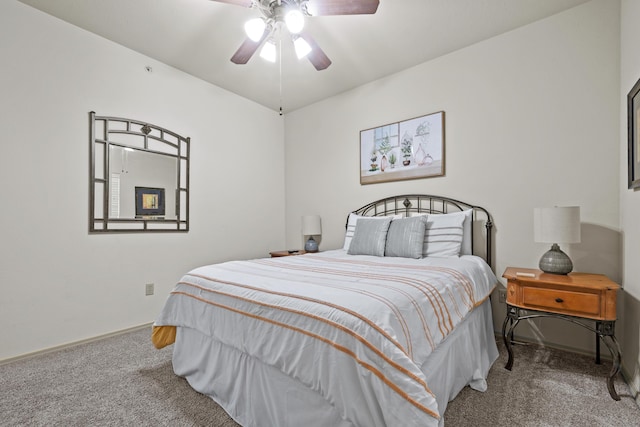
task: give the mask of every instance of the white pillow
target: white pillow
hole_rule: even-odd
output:
[[[449,214],[443,215],[436,214],[434,215],[427,215],[427,221],[423,251],[423,256],[428,257],[456,257],[460,255],[463,235],[463,224],[465,217],[464,215],[453,215]]]
[[[367,218],[384,220],[386,218],[390,218],[395,219],[402,218],[402,215],[396,215],[384,217],[382,216],[363,216],[357,215],[353,213],[350,213],[347,224],[344,243],[343,248],[347,252],[349,249],[350,243],[351,243],[358,218]]]
[[[463,235],[461,247],[460,255],[473,255],[472,240],[472,223],[473,219],[472,216],[473,212],[472,208],[467,210],[450,214],[448,215],[464,215],[463,228]]]
[[[463,229],[462,241],[461,246],[460,255],[473,255],[472,240],[472,232],[473,210],[469,209],[464,211],[456,212],[445,214],[434,214],[418,213],[414,213],[410,216],[425,216],[429,215],[450,216],[456,217],[457,216],[462,216],[464,220],[462,225]]]

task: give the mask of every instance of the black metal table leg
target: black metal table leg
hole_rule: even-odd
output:
[[[519,320],[518,317],[518,309],[513,307],[507,306],[507,315],[504,320],[503,325],[502,331],[503,339],[505,345],[508,353],[508,360],[505,369],[510,370],[512,369],[514,359],[512,345],[513,335],[513,331]],[[507,323],[511,323],[509,328],[507,331]]]
[[[600,351],[600,337],[599,333],[596,333],[596,359],[595,363],[597,364],[601,364]],[[596,321],[596,330],[600,331],[601,327],[601,323],[600,321]]]
[[[607,388],[612,399],[619,401],[620,398],[615,389],[614,384],[614,379],[621,369],[621,353],[619,345],[615,337],[615,321],[596,321],[596,327],[594,328],[582,322],[571,316],[549,313],[539,313],[521,315],[519,308],[511,306],[507,303],[507,315],[505,318],[502,329],[503,340],[508,353],[508,360],[505,369],[510,370],[513,368],[514,356],[512,347],[514,330],[520,320],[544,317],[548,317],[559,318],[576,324],[595,333],[597,338],[596,353],[596,363],[600,363],[600,340],[603,341],[611,353],[613,364],[612,368],[607,379]],[[509,327],[506,326],[510,323]]]
[[[619,402],[620,398],[615,389],[614,384],[614,379],[621,369],[621,353],[619,345],[614,335],[615,321],[605,321],[603,322],[597,322],[597,332],[599,336],[608,348],[612,357],[612,367],[607,380],[607,386],[610,396],[615,400]]]

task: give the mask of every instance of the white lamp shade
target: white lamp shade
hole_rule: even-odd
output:
[[[261,40],[266,28],[266,25],[263,19],[259,18],[255,18],[246,22],[244,28],[247,35],[252,41],[256,42]]]
[[[578,206],[571,207],[534,208],[534,241],[544,243],[578,243],[581,241],[580,232],[580,209]]]
[[[285,16],[285,23],[289,32],[293,34],[297,34],[301,32],[304,27],[305,22],[304,20],[304,16],[300,10],[295,9],[288,12]]]
[[[262,18],[255,18],[247,21],[244,25],[244,31],[250,39],[256,42],[260,40],[264,34],[264,31],[267,27],[267,25]]]
[[[306,215],[302,217],[302,234],[306,236],[317,235],[322,235],[321,224],[321,217],[317,215]]]
[[[267,41],[261,50],[260,55],[262,58],[270,62],[275,62],[276,60],[277,55],[276,48],[275,44],[271,41]]]
[[[301,37],[297,37],[294,41],[294,46],[296,54],[299,60],[300,59],[301,59],[310,53],[312,49],[308,42]]]

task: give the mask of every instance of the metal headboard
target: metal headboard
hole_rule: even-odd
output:
[[[472,209],[472,221],[471,225],[472,233],[472,248],[473,254],[483,257],[488,265],[492,267],[492,233],[493,223],[491,215],[485,208],[443,196],[411,194],[413,195],[397,195],[378,200],[361,207],[353,212],[358,215],[365,216],[384,216],[401,214],[407,218],[413,213],[421,213],[444,214]],[[478,227],[476,223],[484,223],[485,233]],[[476,245],[476,240],[484,240],[485,245]]]

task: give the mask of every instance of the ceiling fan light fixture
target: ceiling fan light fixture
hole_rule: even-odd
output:
[[[296,37],[293,42],[296,54],[298,58],[298,59],[302,59],[310,53],[312,49],[308,42],[301,37]]]
[[[301,11],[297,9],[293,9],[288,12],[285,16],[285,23],[290,33],[295,34],[299,34],[304,27],[305,22],[304,17]]]
[[[246,22],[244,26],[245,32],[248,37],[255,42],[259,42],[264,34],[266,28],[266,24],[262,18],[255,18]]]
[[[274,39],[281,43],[283,37],[282,31],[286,29],[295,45],[296,55],[300,58],[306,57],[318,71],[324,70],[330,66],[332,62],[313,38],[308,32],[302,33],[307,16],[340,15],[358,15],[375,14],[379,6],[380,0],[211,0],[217,2],[237,5],[247,8],[256,9],[262,17],[252,19],[245,23],[246,38],[230,59],[235,64],[246,64],[257,52],[261,48],[260,56],[271,62],[277,62],[281,44],[276,47]]]
[[[271,40],[268,40],[264,45],[261,50],[260,55],[263,59],[267,60],[267,61],[275,63],[276,62],[276,58],[277,56],[275,43]]]

